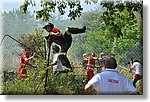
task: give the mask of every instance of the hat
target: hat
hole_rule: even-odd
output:
[[[44,30],[45,28],[46,30],[47,26],[51,26],[51,28],[54,28],[54,24],[50,23],[49,23],[43,27]]]

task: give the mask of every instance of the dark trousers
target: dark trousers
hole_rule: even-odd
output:
[[[72,28],[68,27],[68,31],[71,33],[69,34],[68,35],[66,31],[65,34],[64,34],[62,39],[59,39],[59,41],[62,41],[63,39],[63,44],[59,45],[61,46],[61,50],[60,53],[65,53],[64,54],[60,54],[59,57],[60,60],[63,66],[65,66],[65,67],[70,69],[71,71],[73,69],[70,63],[68,58],[67,57],[67,52],[70,47],[72,43],[72,38],[71,34],[75,34],[84,33],[86,29],[85,27],[81,28],[82,29],[76,28]]]
[[[138,77],[133,79],[133,85],[136,89],[136,84],[138,80],[142,79],[142,76],[138,75]]]
[[[70,34],[69,36],[66,32],[64,35],[65,45],[64,43],[61,47],[61,51],[60,52],[65,54],[60,54],[59,57],[60,62],[61,60],[62,65],[66,67],[66,68],[70,68],[72,71],[72,67],[70,63],[68,58],[67,57],[67,52],[70,47],[72,42],[72,38]]]

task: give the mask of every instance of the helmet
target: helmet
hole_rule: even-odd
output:
[[[83,57],[88,55],[85,53],[84,52]]]

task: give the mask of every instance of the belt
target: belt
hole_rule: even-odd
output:
[[[68,53],[64,52],[60,52],[59,55],[66,55]]]
[[[25,64],[21,64],[23,63],[20,64],[21,68],[26,68],[28,66]]]

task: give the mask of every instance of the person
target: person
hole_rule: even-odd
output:
[[[143,70],[142,66],[137,59],[133,59],[133,64],[131,61],[130,64],[130,68],[129,72],[131,72],[133,69],[134,71],[133,81],[132,82],[134,87],[136,88],[136,84],[138,80],[142,79],[143,75]]]
[[[20,66],[18,68],[18,80],[23,79],[25,79],[27,76],[27,67],[30,66],[34,68],[36,68],[36,66],[31,64],[30,63],[29,61],[35,57],[35,53],[33,53],[33,54],[30,58],[30,48],[25,48],[24,53],[21,55],[20,60]]]
[[[83,65],[83,71],[85,72],[88,62],[88,58],[86,53],[84,53],[83,56],[82,67]]]
[[[49,23],[42,28],[45,29],[49,34],[49,35],[45,37],[47,41],[47,45],[49,49],[50,47],[53,42],[61,46],[61,50],[59,54],[59,58],[62,63],[62,65],[66,67],[66,71],[70,72],[68,71],[71,71],[72,73],[73,69],[67,57],[67,52],[70,47],[72,43],[72,36],[70,35],[75,34],[84,33],[86,31],[86,27],[84,26],[85,27],[78,29],[80,28],[73,28],[69,27],[66,29],[64,34],[63,35],[57,27],[56,29],[52,23]]]
[[[91,53],[91,56],[89,57],[87,66],[86,70],[86,74],[88,81],[94,76],[94,68],[96,67],[95,64],[95,60],[97,60],[97,57],[95,57],[95,53]]]
[[[52,46],[54,56],[53,54],[53,62],[49,65],[53,66],[53,74],[56,75],[60,73],[61,72],[63,72],[63,69],[61,61],[59,59],[59,53],[60,49],[59,46],[55,45]]]
[[[135,87],[133,87],[133,86],[128,79],[123,76],[124,75],[118,74],[120,73],[116,70],[115,69],[117,66],[116,59],[114,57],[110,57],[106,60],[105,64],[106,70],[100,73],[99,73],[92,78],[86,85],[85,88],[85,92],[88,94],[92,94],[92,90],[95,89],[98,95],[99,94],[109,95],[112,94],[110,95],[119,94],[119,95],[126,94],[139,94],[139,93]]]
[[[99,58],[98,59],[98,63],[100,67],[98,68],[97,69],[97,73],[98,73],[102,72],[102,68],[104,68],[104,64],[105,62],[104,57],[105,53],[103,52],[101,52]]]

